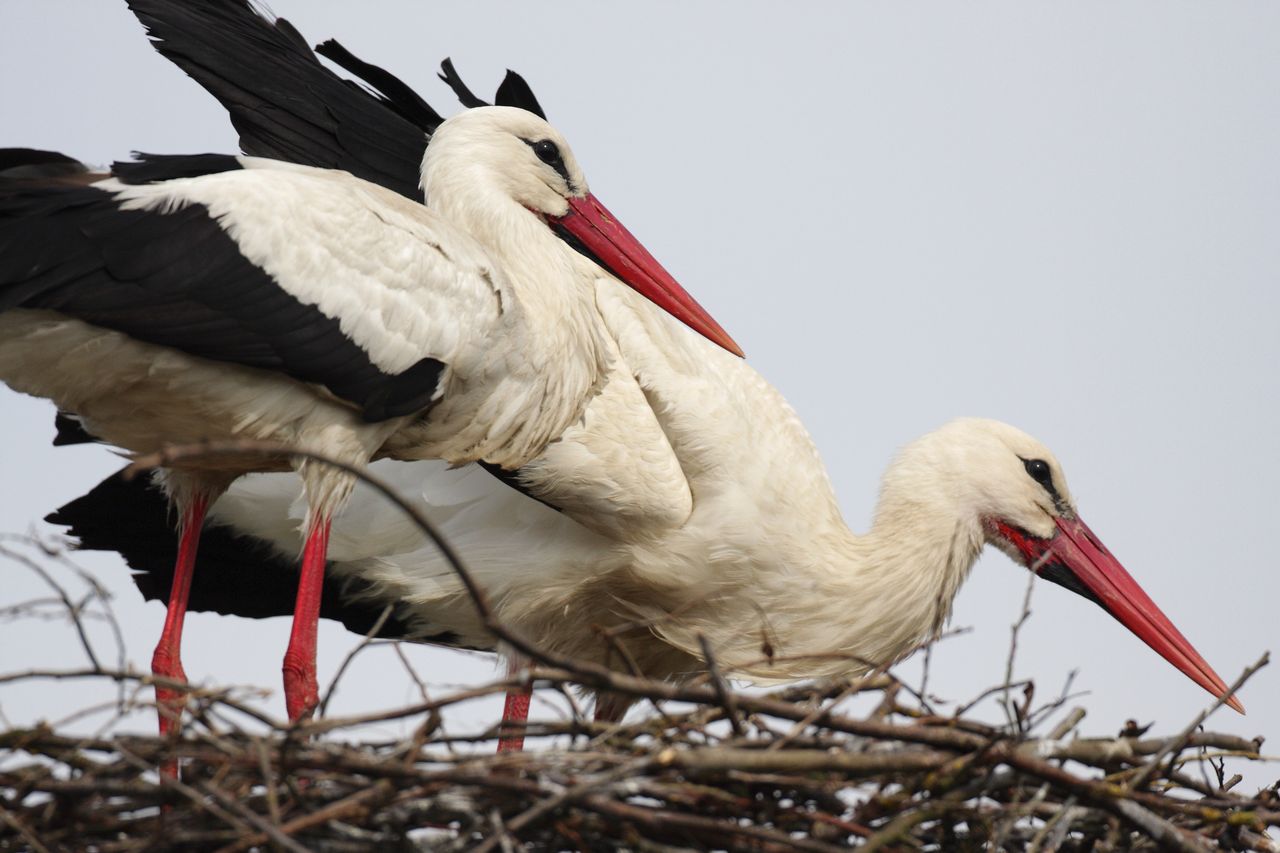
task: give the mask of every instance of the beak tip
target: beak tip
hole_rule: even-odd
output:
[[[1243,716],[1247,714],[1242,703],[1233,695],[1227,699],[1225,704],[1233,710]]]
[[[733,338],[713,319],[707,315],[701,318],[695,318],[691,321],[686,321],[686,325],[688,325],[704,337],[726,351],[740,358],[745,359],[745,353]]]

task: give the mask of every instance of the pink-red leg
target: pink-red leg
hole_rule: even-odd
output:
[[[186,683],[186,675],[181,662],[181,638],[193,574],[194,564],[201,530],[209,501],[206,495],[196,495],[183,513],[178,553],[165,621],[161,636],[153,654],[151,666],[152,674]],[[163,737],[178,727],[181,714],[187,700],[187,692],[157,685],[156,696],[159,714],[159,731]],[[172,777],[177,777],[177,761],[162,764],[161,772]]]
[[[508,691],[505,698],[502,722],[504,729],[508,723],[520,724],[522,730],[528,718],[532,692],[526,688]],[[497,749],[498,753],[523,750],[524,734],[507,735],[500,738]],[[523,666],[518,658],[513,656],[508,663],[508,676],[514,676]]]
[[[303,552],[302,563],[291,636],[282,667],[287,711],[291,722],[313,713],[319,701],[316,671],[316,651],[319,615],[331,521],[327,518],[313,518]]]

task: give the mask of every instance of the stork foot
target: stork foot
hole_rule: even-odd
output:
[[[181,728],[181,716],[187,703],[187,691],[157,685],[155,689],[160,734],[163,739]],[[151,666],[153,675],[187,684],[187,678],[175,648],[163,645],[154,651]],[[160,774],[177,779],[179,771],[177,758],[161,763]]]
[[[318,686],[314,654],[307,660],[303,654],[295,654],[292,646],[286,654],[282,668],[287,713],[291,722],[301,720],[313,714],[319,703]]]

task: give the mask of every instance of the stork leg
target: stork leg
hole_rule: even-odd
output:
[[[313,713],[319,701],[316,671],[316,652],[319,616],[331,520],[329,516],[312,516],[303,552],[299,584],[290,639],[282,667],[287,711],[291,722]]]
[[[502,720],[504,730],[511,723],[519,724],[522,729],[528,718],[531,699],[531,690],[527,688],[508,690],[505,699]],[[497,748],[498,753],[523,750],[524,734],[501,736]],[[525,661],[516,655],[512,655],[508,661],[507,676],[512,677],[525,665]]]
[[[153,675],[186,683],[187,679],[181,661],[181,639],[189,597],[198,543],[205,515],[210,501],[208,493],[197,493],[190,499],[181,514],[179,547],[163,630],[152,657],[151,667]],[[177,729],[187,698],[187,692],[157,685],[156,696],[159,719],[159,730],[162,737]],[[161,767],[162,774],[176,778],[178,771],[177,760],[166,761]]]

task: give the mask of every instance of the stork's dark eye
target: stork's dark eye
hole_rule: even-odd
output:
[[[524,142],[532,148],[536,156],[544,163],[552,167],[564,180],[570,193],[574,193],[575,189],[567,168],[562,158],[562,154],[556,143],[548,139],[540,140],[523,139]]]
[[[1050,467],[1044,460],[1036,459],[1024,460],[1024,465],[1027,472],[1031,477],[1047,489],[1054,493]]]
[[[543,162],[549,165],[555,166],[561,162],[561,154],[556,144],[549,140],[541,140],[532,144],[536,156]]]

